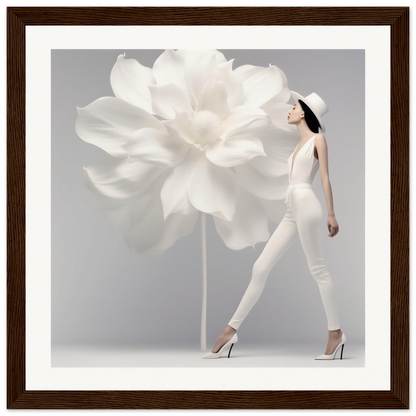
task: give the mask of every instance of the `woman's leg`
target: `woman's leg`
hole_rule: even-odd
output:
[[[323,211],[320,203],[313,191],[310,189],[295,191],[294,198],[294,213],[298,226],[298,230],[301,244],[306,256],[309,269],[318,286],[325,311],[327,319],[329,334],[327,350],[326,354],[331,353],[341,340],[342,334],[339,321],[334,286],[324,260],[322,244],[322,227]]]
[[[263,250],[253,266],[251,279],[244,295],[236,311],[221,335],[217,340],[212,351],[217,352],[234,334],[259,298],[264,288],[268,276],[273,267],[298,236],[297,227],[296,223],[290,210],[287,210],[284,217],[268,241]]]
[[[235,313],[229,322],[228,325],[237,330],[247,315],[259,298],[264,288],[268,276],[273,267],[294,241],[298,237],[297,226],[290,211],[289,210],[272,235],[258,258],[253,266],[251,279],[244,295]]]

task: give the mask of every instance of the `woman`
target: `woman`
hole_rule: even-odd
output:
[[[296,125],[302,139],[288,159],[289,177],[289,185],[284,195],[287,208],[284,218],[274,232],[253,267],[252,276],[248,287],[235,313],[214,346],[213,350],[201,358],[219,358],[226,347],[230,345],[229,356],[233,345],[238,341],[237,330],[262,293],[267,277],[276,263],[298,236],[307,259],[309,269],[319,288],[328,322],[328,341],[325,353],[314,359],[334,359],[336,354],[341,347],[341,360],[346,337],[340,328],[333,284],[324,262],[321,237],[321,224],[323,217],[322,207],[313,190],[312,183],[319,166],[328,210],[327,224],[330,237],[334,237],[339,230],[334,211],[332,194],[328,171],[327,144],[323,134],[318,132],[318,128],[325,132],[322,116],[329,110],[324,102],[317,94],[313,93],[305,97],[291,90],[295,103],[287,118],[289,124]]]

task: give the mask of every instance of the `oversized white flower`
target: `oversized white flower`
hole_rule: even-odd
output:
[[[124,239],[131,249],[149,255],[158,255],[173,245],[178,238],[192,233],[199,211],[213,215],[216,229],[228,248],[238,250],[269,240],[268,220],[278,223],[284,215],[283,194],[287,186],[287,158],[293,150],[297,132],[296,127],[287,124],[286,116],[291,107],[287,104],[290,94],[285,75],[277,66],[261,67],[246,64],[232,70],[233,59],[229,61],[218,50],[167,50],[158,57],[152,68],[142,66],[136,59],[125,59],[125,54],[119,55],[110,75],[110,81],[115,97],[102,97],[83,108],[77,107],[76,132],[85,141],[101,148],[113,156],[112,160],[85,167],[83,184],[90,189],[96,207],[112,212],[112,216],[125,230]]]

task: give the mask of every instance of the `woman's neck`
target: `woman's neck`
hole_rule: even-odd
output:
[[[302,120],[297,126],[301,139],[301,141],[305,141],[311,138],[315,133],[311,131],[306,122],[307,121]]]

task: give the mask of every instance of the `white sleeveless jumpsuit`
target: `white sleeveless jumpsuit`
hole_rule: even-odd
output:
[[[318,160],[314,156],[314,135],[301,147],[296,155],[292,168],[292,160],[298,146],[288,159],[289,171],[289,185],[284,195],[287,209],[284,217],[268,241],[263,251],[253,266],[252,275],[249,285],[235,313],[228,324],[237,330],[262,293],[268,276],[273,267],[298,236],[305,254],[310,272],[318,286],[327,318],[328,330],[335,330],[340,328],[333,283],[324,263],[321,235],[321,227],[323,216],[322,207],[313,190],[312,183],[319,166]]]

